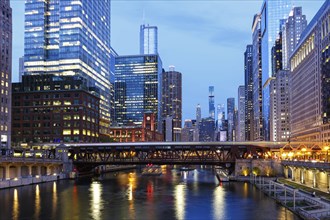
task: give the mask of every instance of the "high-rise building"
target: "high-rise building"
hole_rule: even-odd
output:
[[[269,115],[270,120],[269,125],[270,123],[270,141],[277,141],[277,93],[280,92],[277,87],[276,75],[279,70],[282,70],[282,34],[280,31],[273,47],[272,48],[272,75],[270,83],[270,117]]]
[[[228,129],[228,134],[227,132],[228,137],[228,141],[233,141],[234,139],[235,121],[234,123],[235,115],[234,117],[235,111],[235,98],[228,98],[227,101],[227,111]]]
[[[115,91],[115,124],[118,126],[140,126],[143,121],[144,113],[154,113],[156,118],[157,123],[156,123],[158,131],[162,131],[161,108],[161,94],[162,82],[161,78],[162,70],[162,63],[160,57],[157,55],[131,55],[127,56],[118,56],[115,60],[115,81],[114,85]]]
[[[151,26],[143,24],[143,25],[140,26],[140,53],[141,55],[146,54],[146,55],[149,54],[149,55],[154,54],[158,54],[158,30],[157,26]]]
[[[276,92],[275,96],[276,100],[276,121],[273,123],[276,123],[276,141],[289,141],[290,135],[290,108],[289,97],[290,93],[289,80],[289,75],[290,71],[286,70],[279,70],[276,74],[276,79],[274,80],[276,85]]]
[[[209,117],[207,118],[203,118],[199,124],[199,141],[202,142],[210,142],[214,141],[215,129],[215,122],[213,118]]]
[[[293,51],[298,43],[301,34],[304,30],[306,28],[307,24],[306,16],[302,14],[302,8],[300,7],[294,7],[290,12],[288,19],[285,22],[282,27],[282,56],[283,60],[282,62],[284,71],[290,68],[289,64],[289,59]]]
[[[246,138],[245,131],[246,131],[245,126],[245,114],[246,116],[245,109],[245,105],[246,107],[245,101],[246,103],[245,96],[245,87],[246,86],[242,85],[238,87],[238,104],[237,121],[236,140],[237,141],[245,141],[245,136]]]
[[[249,141],[253,140],[253,60],[252,62],[253,54],[253,45],[247,45],[246,50],[244,54],[244,58],[245,86],[245,140]]]
[[[10,148],[11,138],[11,89],[12,67],[12,11],[9,0],[2,0],[0,3],[0,34],[1,38],[0,47],[0,82],[1,80],[0,89],[0,148]]]
[[[260,141],[264,140],[263,133],[263,118],[262,109],[263,111],[262,102],[262,67],[261,52],[262,54],[261,47],[261,39],[260,14],[256,14],[254,17],[252,27],[252,37],[253,41],[252,48],[252,61],[253,83],[253,129],[252,136],[254,141]]]
[[[290,97],[291,127],[291,139],[307,141],[329,141],[330,137],[330,125],[329,121],[330,117],[329,102],[330,97],[329,74],[329,57],[330,31],[329,26],[330,4],[330,0],[326,0],[322,6],[302,33],[299,42],[292,54],[290,61],[290,66],[291,70],[290,77],[290,84],[291,92]]]
[[[22,82],[22,77],[24,74],[24,57],[20,57],[19,60],[19,82]]]
[[[214,86],[209,86],[209,117],[215,119],[215,110],[214,95]]]
[[[197,125],[201,120],[202,116],[201,115],[201,107],[199,103],[196,108],[196,119]]]
[[[182,73],[175,71],[174,66],[171,66],[168,72],[162,72],[162,117],[164,121],[167,117],[171,117],[173,121],[173,137],[172,141],[180,141],[181,136],[182,112]]]
[[[182,134],[181,141],[186,142],[188,142],[199,141],[194,139],[196,138],[194,138],[196,129],[195,129],[197,125],[196,124],[196,120],[186,119],[188,120],[185,120],[183,129],[182,130]]]
[[[280,31],[280,24],[281,20],[287,18],[291,9],[292,4],[292,0],[280,0],[276,1],[270,0],[264,0],[261,10],[261,46],[262,50],[261,54],[262,64],[262,79],[263,93],[262,100],[263,110],[262,108],[263,116],[263,120],[264,140],[270,140],[270,135],[271,131],[270,124],[270,110],[271,112],[270,103],[270,82],[273,76],[272,71],[272,61],[271,50],[277,36]]]
[[[113,75],[111,71],[111,52],[110,41],[111,37],[110,28],[111,0],[97,1],[69,1],[49,0],[45,1],[35,0],[29,0],[25,2],[25,28],[24,61],[25,74],[33,75],[46,74],[54,74],[63,76],[72,75],[78,75],[86,79],[89,87],[95,87],[99,89],[101,98],[100,105],[100,133],[107,133],[111,120],[111,92],[113,90],[111,82]]]
[[[225,108],[224,104],[218,104],[217,107],[217,131],[223,130],[224,126],[225,116]]]
[[[44,143],[95,142],[99,142],[99,106],[100,98],[98,92],[93,88],[87,87],[87,80],[78,76],[55,76],[51,74],[41,75],[24,75],[21,83],[14,83],[12,93],[13,101],[12,140],[13,146],[20,147],[26,145],[31,146]]]

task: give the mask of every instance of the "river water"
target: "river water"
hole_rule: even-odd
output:
[[[255,220],[280,219],[299,219],[293,213],[279,205],[273,200],[269,198],[250,184],[234,182],[219,184],[211,169],[201,169],[185,172],[163,167],[163,176],[143,176],[136,170],[114,173],[110,173],[98,178],[87,178],[76,180],[64,180],[9,189],[0,190],[0,220],[15,219],[24,219],[28,220],[37,219],[81,220],[86,219],[140,219],[145,220],[164,219],[198,219],[251,219]]]

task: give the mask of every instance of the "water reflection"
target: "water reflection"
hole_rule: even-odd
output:
[[[180,184],[175,187],[175,210],[177,219],[181,220],[184,219],[185,219],[186,194],[186,185],[185,185]]]
[[[128,188],[127,192],[129,203],[129,207],[128,212],[129,210],[129,215],[130,219],[134,219],[135,217],[135,208],[134,203],[133,192],[136,188],[137,186],[136,181],[137,183],[137,178],[136,173],[129,173],[128,178]]]
[[[14,189],[13,202],[13,209],[12,214],[13,220],[14,220],[18,219],[19,213],[19,206],[18,193],[17,189]]]
[[[225,211],[226,210],[225,203],[225,192],[223,187],[221,186],[217,186],[219,187],[216,187],[213,193],[213,215],[214,219],[222,219],[226,216]]]
[[[101,212],[103,208],[103,203],[104,205],[102,198],[102,185],[98,182],[93,182],[91,185],[90,192],[91,196],[90,205],[90,210],[92,218],[96,220],[101,219],[102,219],[102,214]]]
[[[39,185],[36,185],[35,196],[35,219],[38,219],[40,214],[40,192]]]
[[[52,208],[53,212],[52,213],[53,218],[55,218],[56,214],[57,202],[57,186],[56,182],[53,182],[53,190],[52,205],[53,205]]]

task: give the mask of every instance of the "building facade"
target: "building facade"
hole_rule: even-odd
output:
[[[0,14],[1,12],[0,21],[0,34],[1,38],[0,47],[0,142],[0,148],[11,148],[11,102],[11,90],[12,68],[12,11],[9,0],[2,0],[0,3]]]
[[[13,139],[13,146],[36,145],[43,143],[97,142],[99,141],[99,119],[100,121],[99,108],[100,98],[98,92],[92,88],[88,88],[86,79],[78,76],[57,76],[50,74],[45,75],[27,75],[23,76],[22,83],[14,83],[12,93],[13,107],[12,133]]]
[[[214,120],[215,118],[215,107],[214,92],[214,86],[209,86],[209,117],[213,118]]]
[[[115,127],[111,127],[110,129],[109,136],[112,141],[117,142],[158,142],[163,141],[163,135],[160,133],[156,131],[156,119],[155,114],[150,113],[146,113],[143,117],[143,122],[141,126],[133,126]]]
[[[269,0],[264,0],[261,10],[261,45],[262,53],[261,51],[262,69],[262,79],[263,93],[262,97],[263,113],[263,131],[264,140],[269,141],[271,132],[270,121],[271,108],[270,103],[270,83],[273,76],[272,71],[272,61],[271,50],[277,36],[280,31],[280,24],[281,20],[287,18],[291,9],[292,5],[292,0],[281,0],[277,1]]]
[[[157,26],[151,26],[143,24],[143,25],[140,26],[140,54],[142,55],[158,54],[158,30]]]
[[[328,66],[329,56],[327,48],[329,47],[329,22],[330,0],[326,0],[325,2],[300,36],[300,40],[290,59],[291,69],[290,77],[291,79],[290,85],[291,89],[290,103],[291,119],[291,136],[293,140],[314,141],[325,141],[329,139],[330,132],[327,112],[329,96],[328,83]]]
[[[172,141],[180,141],[181,136],[182,118],[182,73],[175,71],[174,67],[170,67],[169,71],[163,72],[162,75],[162,118],[164,121],[167,117],[171,117],[173,121],[173,129],[172,133],[173,133]]]
[[[290,68],[290,64],[289,59],[296,46],[297,45],[300,38],[301,33],[303,32],[307,25],[307,23],[306,16],[302,14],[302,7],[294,7],[290,12],[288,19],[285,22],[282,27],[282,56],[283,60],[282,64],[284,70],[289,70]]]
[[[207,118],[203,118],[199,124],[199,141],[202,142],[210,142],[214,141],[215,129],[215,122],[213,118],[209,117]]]
[[[245,91],[245,140],[249,141],[253,140],[253,116],[254,118],[253,109],[253,60],[252,62],[253,54],[253,45],[247,45],[246,50],[244,54],[244,61]]]
[[[235,98],[228,98],[227,101],[227,111],[228,129],[228,134],[227,132],[228,137],[228,141],[232,141],[236,138],[234,138],[235,134],[234,135],[235,127]]]
[[[253,131],[252,136],[254,141],[260,141],[264,140],[263,132],[263,114],[262,97],[263,99],[262,92],[262,67],[261,52],[262,54],[261,47],[261,39],[260,14],[255,14],[252,25],[252,40],[253,42],[252,47],[252,61],[253,83]]]
[[[71,0],[67,1],[50,0],[46,1],[32,0],[25,1],[25,27],[24,62],[25,74],[33,75],[46,74],[54,74],[62,76],[77,75],[87,79],[88,87],[95,87],[99,89],[101,98],[100,103],[100,133],[107,133],[111,122],[111,109],[114,107],[111,105],[113,85],[109,82],[113,76],[111,70],[110,63],[111,55],[110,38],[111,40],[110,26],[111,20],[110,16],[111,6],[110,1],[95,1],[81,0],[75,1]]]
[[[161,108],[161,98],[162,82],[161,78],[162,70],[162,63],[158,55],[131,55],[127,56],[118,56],[115,60],[115,81],[114,85],[115,91],[115,126],[141,126],[143,121],[143,115],[146,113],[154,113],[156,118],[157,130],[162,131]]]
[[[181,141],[186,142],[188,142],[199,141],[195,139],[196,134],[196,129],[197,125],[196,120],[187,119],[186,121],[185,119],[183,130],[182,128],[182,132]]]
[[[245,101],[245,87],[244,85],[240,85],[238,89],[238,101],[237,124],[236,137],[236,141],[243,141],[247,140],[244,138],[246,137],[245,132],[246,131],[245,124],[245,114],[246,116],[245,108],[246,104],[245,106],[246,99]]]

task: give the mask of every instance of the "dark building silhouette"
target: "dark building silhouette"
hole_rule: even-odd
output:
[[[46,75],[26,75],[22,77],[22,83],[13,83],[12,99],[13,101],[13,115],[12,126],[13,146],[32,145],[40,143],[95,142],[99,142],[99,123],[100,113],[99,104],[100,100],[98,92],[93,88],[88,88],[86,80],[77,76],[56,76],[48,74]]]

